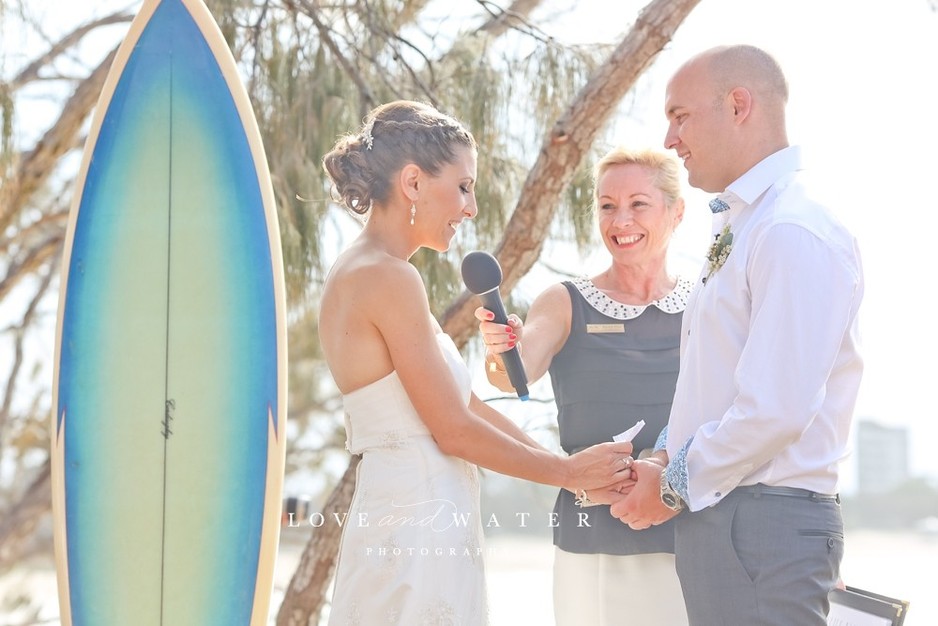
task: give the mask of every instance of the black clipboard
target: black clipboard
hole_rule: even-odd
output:
[[[909,607],[909,601],[893,598],[854,587],[847,586],[846,590],[836,589],[830,592],[829,597],[831,608],[828,617],[828,626],[902,626]]]

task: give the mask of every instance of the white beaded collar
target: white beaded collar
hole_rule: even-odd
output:
[[[614,300],[597,288],[589,278],[581,277],[572,280],[572,283],[591,306],[597,311],[609,317],[620,320],[628,320],[637,317],[643,313],[648,306],[654,306],[666,313],[672,314],[682,312],[686,307],[689,296],[693,288],[693,283],[682,277],[678,277],[675,287],[672,291],[663,297],[648,304],[639,306],[624,304]]]

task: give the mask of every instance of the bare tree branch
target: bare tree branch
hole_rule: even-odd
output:
[[[6,441],[5,435],[6,425],[10,417],[13,397],[20,371],[24,358],[23,342],[27,330],[31,325],[36,311],[40,302],[44,297],[47,291],[57,267],[52,263],[38,286],[25,311],[19,324],[9,330],[15,334],[14,343],[14,360],[8,378],[0,408],[0,444]],[[0,445],[0,461],[2,461],[5,447]]]
[[[117,50],[116,46],[90,75],[82,81],[65,105],[61,116],[37,143],[34,149],[22,157],[12,177],[0,189],[0,232],[4,232],[27,203],[32,194],[44,184],[54,170],[56,162],[73,147],[84,122],[96,103]]]
[[[8,565],[16,562],[21,552],[26,549],[26,541],[37,525],[41,517],[51,509],[51,482],[50,461],[48,457],[30,484],[24,491],[19,501],[8,510],[0,520],[0,571],[4,570]]]
[[[403,65],[414,82],[421,90],[433,106],[440,107],[439,102],[435,95],[429,86],[435,83],[433,63],[425,54],[410,42],[396,34],[388,33],[389,41],[400,43],[416,52],[424,59],[426,71],[429,75],[429,85],[420,76],[418,72],[411,64],[406,61],[404,55],[400,54],[400,49],[395,45],[395,55],[399,63]]]
[[[60,249],[64,236],[64,231],[60,231],[48,237],[45,241],[31,249],[21,261],[10,266],[6,275],[0,283],[0,301],[6,298],[15,286],[22,280],[33,273],[40,267],[54,254]]]
[[[121,10],[99,19],[84,24],[64,36],[44,53],[24,68],[10,83],[10,87],[14,91],[26,84],[39,79],[39,74],[42,68],[50,64],[59,56],[76,45],[89,33],[100,27],[130,21],[134,16]]]
[[[251,64],[251,71],[248,89],[249,93],[253,93],[253,88],[260,71],[260,56],[258,52],[263,32],[262,27],[271,8],[270,4],[270,0],[266,0],[262,5],[257,18],[249,29],[251,36],[252,47],[254,52]]]
[[[542,4],[544,0],[514,0],[508,9],[501,10],[489,0],[476,0],[490,15],[490,19],[477,30],[492,36],[500,36],[509,30],[524,25],[526,33],[534,35],[540,31],[526,19],[536,8]],[[543,35],[537,35],[538,40],[547,41],[547,37]]]
[[[24,242],[35,241],[43,235],[55,231],[62,231],[64,232],[68,217],[68,209],[61,209],[57,207],[51,212],[43,215],[35,221],[23,227],[17,229],[14,237],[0,240],[0,254],[7,254],[11,248],[17,245],[21,246]]]
[[[592,76],[546,138],[537,161],[529,173],[504,236],[495,253],[503,269],[502,289],[509,292],[537,261],[562,194],[601,129],[606,123],[623,97],[673,36],[675,31],[700,0],[653,0],[641,13],[630,31]],[[473,295],[465,290],[444,313],[442,323],[444,329],[461,348],[476,331],[476,323],[473,313],[478,303]]]
[[[370,89],[362,76],[338,46],[335,42],[330,31],[322,22],[319,17],[319,9],[307,0],[300,0],[300,4],[313,22],[317,29],[323,42],[335,56],[339,64],[356,85],[359,91],[362,101],[362,106],[367,110],[373,108],[377,103]]]

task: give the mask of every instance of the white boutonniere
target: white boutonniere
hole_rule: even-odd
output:
[[[733,238],[733,234],[730,229],[730,225],[728,222],[720,232],[714,236],[715,240],[711,246],[707,255],[708,267],[708,271],[707,276],[702,279],[703,284],[724,265],[732,249]]]

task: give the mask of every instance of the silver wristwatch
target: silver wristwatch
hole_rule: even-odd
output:
[[[660,500],[666,507],[673,511],[680,511],[685,508],[685,503],[681,497],[671,486],[667,479],[666,472],[662,470],[660,478]]]

